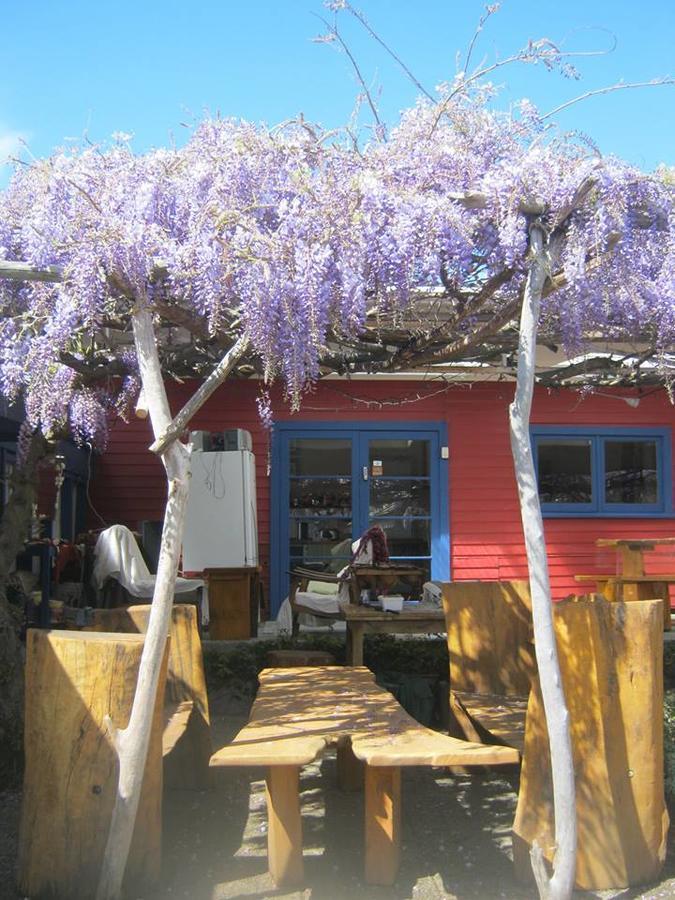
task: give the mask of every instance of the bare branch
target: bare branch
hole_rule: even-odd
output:
[[[329,23],[321,16],[316,17],[327,27],[329,33],[340,45],[350,61],[363,91],[374,118],[377,128],[377,133],[378,137],[384,136],[386,130],[381,120],[370,90],[367,85],[356,60],[349,47],[343,39],[336,26]]]
[[[643,82],[620,83],[588,91],[559,105],[539,118],[543,121],[554,116],[563,110],[575,104],[593,96],[605,94],[621,90],[647,87],[662,86],[671,86],[675,84],[675,77],[668,76]]]
[[[129,374],[131,370],[129,366],[121,360],[102,357],[97,357],[90,360],[80,358],[63,350],[59,355],[60,362],[80,375],[84,382],[94,382],[110,377],[117,377]]]
[[[213,393],[220,384],[225,380],[236,364],[242,358],[248,347],[248,338],[240,337],[234,346],[227,352],[218,365],[207,378],[149,448],[154,454],[161,455],[171,442],[177,438],[185,428],[190,420]]]
[[[496,5],[486,7],[484,13],[480,18],[468,48],[464,67],[464,71],[468,71],[471,58],[474,48],[480,33],[490,17],[499,10],[499,4],[494,4]]]
[[[384,41],[373,29],[368,22],[363,13],[355,8],[347,1],[342,8],[351,14],[358,20],[368,33],[385,51],[392,58],[421,93],[433,102],[436,103],[436,98],[428,91],[424,87],[401,59]]]

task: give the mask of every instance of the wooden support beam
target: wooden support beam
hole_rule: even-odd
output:
[[[369,884],[390,886],[394,883],[398,873],[400,861],[401,827],[401,767],[378,767],[367,765],[365,778],[365,880]]]
[[[295,885],[303,881],[304,873],[302,851],[302,833],[299,790],[299,766],[271,766],[267,768],[266,791],[268,818],[268,860],[270,875],[277,886]]]
[[[162,454],[169,443],[178,437],[195,414],[225,379],[245,352],[248,346],[248,339],[241,336],[225,355],[217,366],[174,418],[166,427],[160,436],[149,448],[155,454]]]
[[[353,754],[350,735],[339,739],[337,743],[337,777],[340,790],[346,792],[354,792],[362,790],[364,785],[364,763]]]

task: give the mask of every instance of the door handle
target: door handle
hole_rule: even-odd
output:
[[[368,480],[368,466],[363,466],[362,468],[363,480],[366,481]]]

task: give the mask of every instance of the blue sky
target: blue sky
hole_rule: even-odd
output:
[[[334,128],[348,120],[358,88],[346,57],[331,47],[311,41],[323,28],[316,15],[330,15],[319,0],[219,0],[134,0],[33,0],[29,3],[3,3],[2,78],[0,82],[0,159],[17,152],[22,139],[38,158],[72,140],[106,141],[116,130],[133,134],[136,151],[186,140],[186,126],[207,111],[273,125],[302,111],[306,118]],[[506,57],[530,38],[549,37],[572,51],[608,46],[615,35],[618,46],[610,55],[577,59],[583,78],[578,83],[530,66],[502,70],[495,79],[506,85],[501,104],[526,96],[546,111],[572,96],[619,80],[634,81],[675,73],[675,2],[667,0],[506,0],[484,31],[473,59]],[[454,75],[456,50],[465,50],[484,5],[470,0],[356,0],[374,28],[400,54],[422,83],[429,88]],[[594,98],[565,112],[559,119],[564,128],[590,134],[604,153],[615,153],[648,170],[661,162],[675,164],[675,87],[661,87]],[[341,16],[341,27],[369,82],[381,86],[381,112],[390,123],[414,99],[417,92],[375,43],[349,17]],[[0,185],[7,182],[9,166],[1,166]]]

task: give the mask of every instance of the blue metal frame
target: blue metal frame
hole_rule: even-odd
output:
[[[675,518],[672,502],[672,440],[671,429],[667,427],[646,427],[642,428],[609,426],[549,426],[537,425],[530,428],[533,454],[538,477],[538,439],[549,439],[558,437],[562,440],[572,438],[584,438],[591,442],[591,462],[592,502],[587,504],[553,504],[541,503],[542,513],[546,518],[573,517],[620,518]],[[653,504],[628,504],[606,503],[603,498],[605,477],[604,444],[606,440],[617,441],[630,441],[637,440],[654,441],[656,445],[658,500]]]
[[[447,425],[443,422],[382,422],[376,423],[360,421],[328,422],[307,422],[277,421],[274,426],[271,466],[270,555],[270,609],[273,617],[288,592],[288,578],[286,548],[289,544],[288,488],[289,484],[289,441],[297,438],[348,439],[352,440],[352,506],[353,538],[358,537],[359,522],[364,521],[364,497],[362,485],[367,486],[360,478],[364,447],[368,447],[368,440],[386,435],[389,439],[422,439],[430,441],[430,495],[432,528],[431,541],[431,575],[434,580],[448,580],[450,575],[449,493],[448,459],[441,459],[440,447],[447,446]]]

